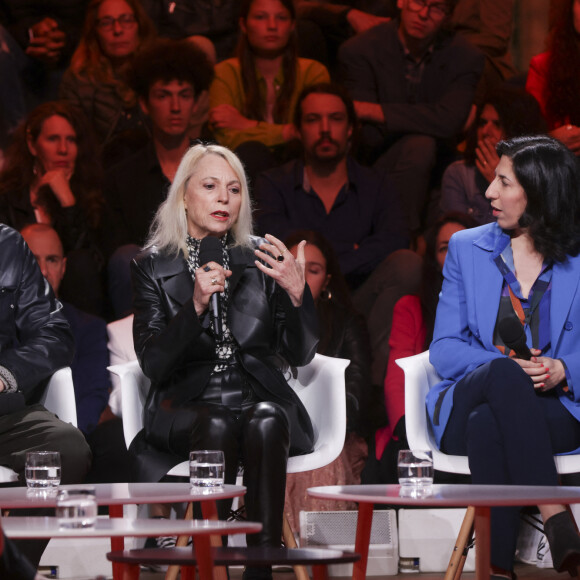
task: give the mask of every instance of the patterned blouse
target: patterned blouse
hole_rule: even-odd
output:
[[[239,348],[231,332],[227,323],[227,312],[229,301],[229,282],[226,277],[225,284],[225,291],[219,295],[221,309],[223,334],[221,339],[216,339],[216,365],[213,370],[214,373],[224,370],[230,365],[235,362],[237,353]],[[188,269],[195,283],[195,271],[200,268],[199,258],[199,254],[201,243],[201,239],[196,239],[187,235],[186,243],[188,248],[188,257],[187,261]],[[221,237],[223,256],[223,267],[229,270],[229,253],[227,249],[228,235]],[[210,315],[212,322],[209,329],[213,335],[213,314],[210,308]]]

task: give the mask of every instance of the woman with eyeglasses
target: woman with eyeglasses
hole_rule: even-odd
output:
[[[64,75],[60,90],[60,97],[82,111],[90,121],[98,141],[102,146],[109,142],[115,135],[140,125],[140,117],[135,95],[123,78],[123,74],[135,53],[156,35],[153,24],[137,0],[91,0],[87,8],[83,36],[71,60],[71,65]]]

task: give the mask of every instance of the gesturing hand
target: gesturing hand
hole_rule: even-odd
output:
[[[547,357],[536,356],[541,354],[541,350],[535,349],[530,349],[533,356],[529,361],[516,358],[514,359],[530,377],[534,384],[534,388],[541,391],[545,391],[553,388],[565,379],[565,370],[563,364],[560,360]]]
[[[305,283],[305,260],[304,249],[306,241],[300,242],[297,249],[297,255],[296,259],[279,239],[267,233],[265,237],[269,243],[261,245],[259,249],[255,251],[255,255],[271,267],[266,266],[258,260],[255,261],[257,267],[263,272],[275,280],[288,294],[294,306],[301,306]]]
[[[232,275],[232,271],[224,269],[223,266],[215,262],[211,261],[199,268],[195,272],[195,281],[193,297],[193,303],[197,314],[200,315],[207,309],[212,295],[216,292],[224,292],[225,288],[225,279]]]

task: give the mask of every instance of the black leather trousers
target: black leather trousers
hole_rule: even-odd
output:
[[[235,484],[239,462],[244,468],[244,484],[247,488],[245,499],[248,520],[261,522],[263,526],[261,534],[248,534],[247,541],[249,546],[280,546],[281,540],[286,478],[286,469],[289,450],[289,423],[286,412],[276,403],[256,400],[251,390],[244,389],[243,401],[240,407],[211,402],[215,394],[215,382],[212,378],[204,400],[190,404],[187,408],[175,410],[170,444],[174,453],[187,457],[190,450],[205,449],[219,449],[225,453],[225,483]],[[218,512],[220,519],[225,519],[229,513],[230,501],[218,502]],[[240,373],[235,366],[232,372],[220,373],[215,378],[230,380]]]

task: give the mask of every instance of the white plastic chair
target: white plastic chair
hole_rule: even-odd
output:
[[[55,372],[50,379],[44,392],[39,401],[45,408],[55,414],[64,422],[70,423],[74,426],[77,426],[77,420],[75,396],[71,370],[68,366]],[[0,483],[18,481],[18,475],[11,469],[5,466],[0,466]]]
[[[400,359],[395,362],[403,369],[405,376],[405,416],[407,437],[410,449],[430,449],[433,453],[434,468],[441,471],[462,474],[470,474],[467,457],[461,456],[448,455],[440,451],[437,447],[428,426],[425,404],[427,394],[430,388],[441,380],[434,368],[429,361],[429,350],[417,355]],[[580,472],[580,454],[575,455],[554,456],[556,467],[559,474],[575,473]]]
[[[445,454],[438,449],[428,425],[425,402],[428,391],[441,379],[429,361],[429,350],[417,355],[396,360],[397,364],[403,369],[405,376],[405,417],[407,438],[410,450],[432,450],[434,468],[441,471],[462,474],[470,474],[467,456],[458,456]],[[465,547],[470,544],[473,533],[473,508],[468,508],[444,580],[456,579],[460,577],[467,552]],[[554,456],[556,467],[559,474],[575,473],[580,472],[580,454],[575,455]]]
[[[288,381],[290,386],[295,390],[308,412],[314,428],[315,441],[313,453],[289,458],[286,472],[295,473],[320,468],[332,462],[342,451],[346,430],[345,370],[350,361],[317,354],[310,364],[297,368],[297,376]],[[143,426],[143,409],[151,381],[143,374],[137,360],[108,367],[109,371],[119,377],[122,390],[122,411],[124,435],[127,448]],[[189,477],[188,461],[175,465],[168,475]]]
[[[336,459],[343,449],[346,432],[346,412],[345,369],[351,361],[317,354],[307,366],[297,368],[297,376],[288,380],[289,384],[295,391],[307,410],[314,428],[314,450],[308,454],[289,458],[287,465],[287,473],[296,473],[324,467]],[[108,367],[109,371],[119,377],[121,388],[121,399],[124,435],[127,448],[143,426],[143,409],[151,383],[143,373],[137,361],[133,361]],[[189,477],[189,466],[187,460],[171,468],[167,475],[174,476]],[[297,547],[294,537],[285,515],[283,534],[287,547]],[[305,567],[298,565],[295,569],[296,577],[300,580],[309,579]]]

